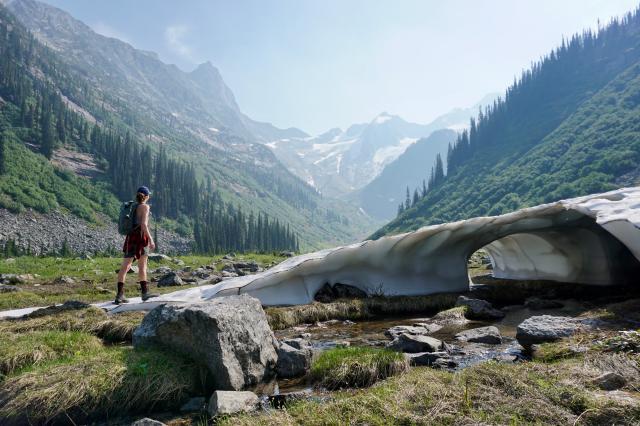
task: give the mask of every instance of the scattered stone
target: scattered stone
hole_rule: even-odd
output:
[[[98,286],[97,288],[96,286],[96,291],[97,291],[102,294],[105,294],[116,293],[108,289],[106,289],[102,287]]]
[[[189,399],[185,404],[181,406],[180,411],[182,413],[197,413],[206,411],[206,397],[194,397]]]
[[[166,266],[161,266],[159,267],[152,272],[155,274],[161,274],[165,275],[170,273],[173,272],[171,268]]]
[[[301,349],[309,347],[311,347],[311,342],[307,339],[303,338],[299,337],[301,338],[293,338],[282,340],[282,343],[288,345],[297,349]]]
[[[294,257],[295,255],[295,253],[290,251],[283,251],[279,253],[279,256],[284,257]]]
[[[413,326],[405,325],[401,325],[392,327],[385,331],[384,334],[392,339],[394,339],[401,334],[424,335],[428,335],[440,330],[443,326],[436,324],[421,323],[419,324],[414,324]]]
[[[22,290],[17,286],[15,285],[0,284],[0,293],[5,293],[18,292]]]
[[[151,261],[157,262],[164,261],[173,261],[173,259],[167,255],[158,253],[152,253],[148,255],[148,259]]]
[[[608,391],[611,391],[619,389],[625,386],[627,382],[624,376],[614,372],[607,372],[593,379],[593,384],[601,389]]]
[[[412,353],[431,352],[437,352],[443,350],[444,346],[443,342],[432,337],[421,335],[401,334],[386,346],[397,351]]]
[[[131,423],[131,426],[166,426],[166,424],[159,421],[148,418],[144,418]]]
[[[178,286],[182,286],[184,283],[180,276],[175,272],[170,272],[159,279],[158,283],[158,287]]]
[[[532,345],[547,342],[557,341],[562,338],[571,336],[581,329],[593,325],[593,323],[588,321],[567,317],[544,315],[539,316],[534,316],[527,319],[517,326],[516,338],[520,344],[526,349],[530,349]]]
[[[53,281],[54,284],[63,285],[71,285],[75,284],[75,281],[70,277],[66,276],[62,276],[57,278]]]
[[[405,356],[411,365],[418,366],[429,366],[433,364],[437,360],[443,358],[449,358],[449,353],[442,351],[438,352],[434,352],[412,353],[406,353]]]
[[[5,258],[5,263],[10,264],[14,263],[17,261],[13,258],[7,258],[6,260]]]
[[[204,279],[208,278],[212,275],[211,274],[210,270],[203,268],[199,268],[197,269],[191,273],[192,276],[200,279]]]
[[[223,260],[233,260],[236,256],[236,254],[234,253],[229,253],[222,257]]]
[[[486,326],[488,327],[483,327],[466,330],[456,334],[455,337],[457,340],[475,343],[496,344],[502,344],[502,337],[498,328],[494,326]]]
[[[309,346],[297,348],[285,343],[282,343],[277,352],[278,356],[276,368],[276,372],[279,378],[290,378],[302,376],[310,369],[313,352]]]
[[[228,414],[233,414],[241,412],[251,412],[256,410],[259,405],[259,399],[255,393],[247,391],[215,391],[209,400],[208,409],[208,413],[213,417],[217,415]]]
[[[514,363],[519,359],[517,355],[515,355],[503,353],[504,354],[499,354],[493,358],[495,360],[499,362],[508,363]]]
[[[459,363],[455,360],[451,358],[438,358],[432,363],[431,367],[437,369],[454,369],[458,367]]]
[[[183,267],[181,266],[185,266],[185,262],[180,259],[173,259],[172,262],[178,266]]]
[[[240,390],[250,385],[254,385],[272,377],[277,363],[276,340],[268,324],[266,316],[258,299],[243,294],[237,296],[219,297],[203,303],[179,304],[166,304],[157,307],[147,314],[139,327],[135,329],[133,336],[133,346],[159,345],[186,355],[208,368],[211,374],[213,388],[221,390]]]
[[[480,320],[487,319],[501,319],[506,315],[501,311],[494,308],[490,302],[483,300],[470,298],[460,295],[457,300],[456,306],[466,306],[467,308],[466,317],[470,319],[476,319]]]
[[[216,284],[222,281],[222,277],[218,275],[212,275],[207,278],[203,280],[197,282],[198,285],[211,285]]]
[[[346,320],[342,322],[343,325],[347,325],[349,326],[357,324],[353,321],[349,320]]]
[[[30,274],[19,274],[21,275],[13,274],[0,274],[0,284],[8,284],[12,285],[19,284],[24,284],[34,279],[34,275]]]
[[[560,302],[555,300],[551,300],[543,299],[536,297],[531,297],[526,299],[525,303],[525,307],[526,307],[532,310],[555,309],[563,308],[564,304]]]
[[[280,409],[284,408],[289,404],[299,401],[311,398],[312,394],[311,390],[307,390],[297,391],[285,393],[281,393],[276,395],[269,395],[268,400],[269,404],[274,408]]]
[[[237,273],[233,272],[231,272],[223,270],[221,273],[222,278],[232,278],[240,276]]]
[[[259,265],[254,261],[249,261],[247,262],[234,262],[232,266],[236,271],[239,270],[243,270],[241,271],[256,273],[259,269]]]

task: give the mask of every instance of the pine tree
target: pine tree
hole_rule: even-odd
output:
[[[415,189],[414,192],[412,200],[412,206],[415,206],[418,202],[420,197],[417,189]]]
[[[410,193],[408,185],[406,189],[405,206],[405,210],[408,210],[411,206],[411,198]]]
[[[425,180],[423,179],[422,183],[422,187],[421,198],[424,198],[426,196],[427,192],[427,188]]]
[[[401,214],[403,213],[405,209],[404,207],[404,203],[400,203],[398,207],[398,209],[397,216],[403,215]]]
[[[49,159],[52,157],[55,146],[55,140],[53,127],[51,117],[51,112],[47,110],[43,113],[41,123],[41,136],[40,151],[43,155]]]
[[[436,157],[436,162],[434,174],[434,183],[436,186],[440,184],[444,181],[444,176],[445,178],[444,171],[443,162],[440,154],[438,153]]]
[[[7,160],[6,155],[7,157],[6,150],[7,140],[7,136],[3,133],[4,134],[0,134],[0,175],[2,175],[6,173],[7,168],[6,164]]]

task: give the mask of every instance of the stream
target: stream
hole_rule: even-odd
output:
[[[451,358],[458,364],[450,370],[462,369],[481,362],[494,359],[503,362],[516,362],[523,359],[522,348],[515,339],[517,325],[531,316],[542,315],[575,316],[587,309],[583,303],[571,299],[562,301],[563,308],[532,310],[520,304],[503,308],[506,315],[503,319],[492,321],[469,321],[465,323],[445,325],[442,329],[429,335],[448,344],[453,349]],[[284,339],[305,336],[310,340],[314,349],[321,351],[341,345],[383,347],[391,340],[383,332],[394,326],[428,322],[432,318],[413,316],[382,318],[355,322],[332,320],[314,324],[306,324],[275,332],[277,339]],[[487,344],[463,342],[456,339],[455,335],[461,331],[490,325],[497,326],[504,340],[502,344]],[[311,391],[311,385],[303,378],[278,381],[277,392]]]

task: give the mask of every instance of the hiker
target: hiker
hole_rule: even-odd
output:
[[[123,248],[124,256],[120,270],[118,274],[117,293],[114,303],[120,304],[129,302],[124,295],[124,286],[126,275],[134,261],[138,259],[138,274],[141,292],[141,297],[144,302],[153,297],[157,297],[160,295],[149,293],[147,278],[147,267],[148,255],[150,251],[155,249],[155,243],[148,227],[150,211],[150,207],[147,203],[151,194],[150,190],[145,186],[141,186],[137,191],[135,202],[124,203],[121,212],[121,218],[119,224],[120,232],[124,233],[122,227],[126,233],[126,237]],[[128,220],[122,225],[123,217]],[[124,210],[127,214],[123,215]]]

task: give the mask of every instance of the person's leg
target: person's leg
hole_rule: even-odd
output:
[[[140,282],[147,281],[147,273],[148,255],[144,254],[139,258],[138,263],[138,277]]]
[[[138,274],[140,285],[141,293],[141,297],[143,301],[145,301],[153,297],[158,297],[160,294],[155,294],[149,293],[148,287],[147,276],[148,255],[144,254],[138,261],[138,265],[139,269]]]
[[[133,257],[125,257],[122,262],[121,267],[118,273],[117,294],[114,303],[119,304],[128,302],[124,295],[124,286],[126,278],[126,275],[128,272],[134,259]]]
[[[126,275],[131,267],[132,264],[134,259],[133,257],[125,257],[122,262],[121,267],[118,274],[118,282],[120,282],[124,283],[126,278]]]

